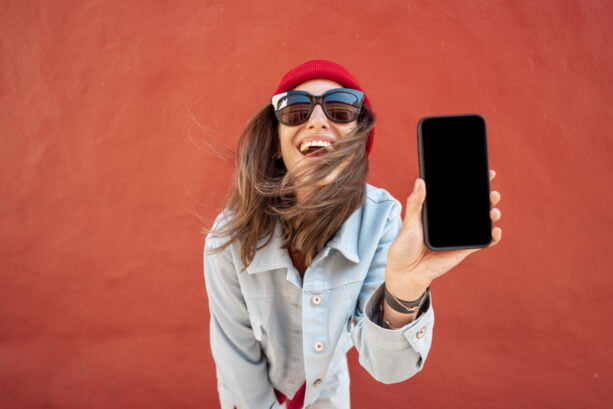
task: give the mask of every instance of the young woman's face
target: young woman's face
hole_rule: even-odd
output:
[[[312,157],[305,156],[309,147],[321,146],[334,143],[342,138],[357,126],[357,121],[353,121],[349,123],[337,123],[330,120],[326,117],[320,105],[316,105],[309,119],[305,122],[299,125],[293,126],[289,126],[279,123],[278,128],[278,133],[280,141],[281,153],[284,163],[289,172],[301,163],[307,163]],[[337,88],[343,88],[340,84],[329,80],[318,79],[308,81],[299,85],[294,89],[308,92],[313,95],[320,95],[329,90]]]

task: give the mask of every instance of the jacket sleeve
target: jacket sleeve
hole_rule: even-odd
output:
[[[402,224],[400,213],[400,205],[396,204],[392,210],[386,221],[367,275],[361,290],[354,316],[356,324],[352,332],[353,343],[358,351],[360,364],[377,380],[383,383],[395,383],[403,381],[414,375],[422,369],[431,345],[434,320],[434,314],[430,296],[426,303],[419,318],[399,329],[394,330],[383,328],[380,324],[380,306],[383,296],[383,282],[388,250],[391,244],[397,236]]]
[[[229,254],[229,249],[219,252],[210,252],[213,240],[207,237],[204,255],[205,280],[210,312],[210,342],[213,357],[215,361],[219,396],[222,409],[264,409],[281,408],[276,399],[273,388],[269,381],[267,370],[266,358],[253,334],[248,312],[241,290],[237,274],[239,274]]]

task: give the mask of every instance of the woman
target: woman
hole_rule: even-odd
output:
[[[356,79],[342,65],[317,59],[295,67],[283,77],[270,103],[251,120],[240,138],[236,176],[223,213],[217,219],[205,247],[205,275],[211,315],[211,346],[215,362],[222,409],[277,408],[290,396],[289,407],[349,408],[349,384],[346,353],[353,345],[358,349],[361,365],[377,380],[385,383],[402,382],[423,368],[431,343],[434,316],[429,291],[430,283],[476,250],[433,252],[424,247],[420,212],[426,194],[424,181],[418,178],[407,201],[403,224],[400,204],[384,190],[367,185],[368,155],[374,140],[374,118],[369,101]],[[493,245],[501,239],[501,229],[493,228]],[[494,222],[501,218],[498,208],[491,211]],[[492,191],[492,205],[497,203],[501,195]]]

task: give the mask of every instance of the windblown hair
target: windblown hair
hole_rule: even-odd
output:
[[[250,120],[239,139],[234,182],[225,204],[225,212],[229,216],[223,225],[213,231],[214,235],[229,239],[215,251],[220,251],[238,241],[242,263],[247,266],[253,261],[256,251],[269,243],[273,236],[276,222],[280,222],[283,232],[284,246],[302,252],[306,265],[310,266],[313,260],[352,213],[364,203],[366,192],[366,178],[368,171],[366,147],[368,136],[375,123],[374,114],[367,106],[363,106],[355,129],[329,147],[324,155],[313,157],[308,166],[298,166],[291,172],[287,170],[281,157],[281,151],[277,129],[278,123],[272,106],[269,104]],[[296,191],[301,191],[301,201],[296,200]]]

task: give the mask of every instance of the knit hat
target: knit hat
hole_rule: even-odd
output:
[[[274,95],[294,89],[295,87],[304,82],[315,79],[327,79],[338,83],[347,88],[358,90],[364,92],[357,80],[349,71],[339,64],[330,61],[322,60],[310,60],[292,69],[284,76],[273,94]],[[369,154],[374,140],[375,130],[373,128],[369,134],[366,149]],[[364,94],[364,101],[371,110],[373,109],[365,92]]]

